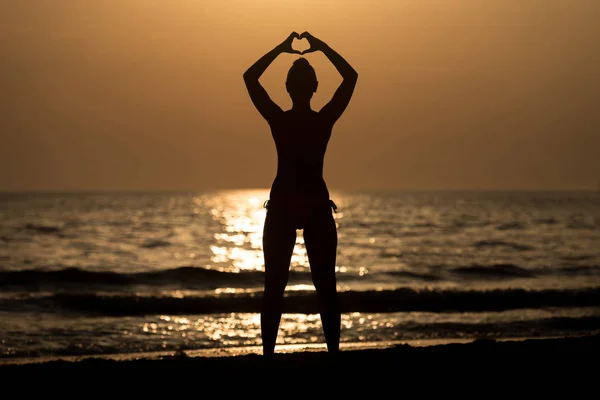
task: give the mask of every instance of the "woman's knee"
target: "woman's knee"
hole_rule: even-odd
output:
[[[325,276],[318,274],[313,274],[313,283],[315,287],[318,297],[331,297],[336,295],[337,291],[336,283],[335,274],[327,274],[331,276]]]
[[[264,287],[265,296],[274,297],[283,297],[284,292],[287,285],[287,279],[266,279]]]
[[[319,290],[317,290],[317,294],[321,307],[325,307],[327,309],[331,309],[329,308],[336,309],[338,301],[338,296],[337,292],[335,288],[328,287],[326,288],[322,288]]]

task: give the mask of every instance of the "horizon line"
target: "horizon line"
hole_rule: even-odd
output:
[[[113,193],[198,193],[222,191],[270,191],[269,187],[256,188],[246,187],[232,188],[179,189],[75,189],[0,189],[0,193],[11,193],[36,194],[52,193],[56,194]],[[472,188],[370,188],[338,189],[330,188],[329,192],[427,192],[522,192],[599,192],[600,188],[480,188],[478,189]]]

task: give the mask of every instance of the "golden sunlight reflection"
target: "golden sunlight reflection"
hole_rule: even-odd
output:
[[[150,319],[141,326],[141,330],[144,335],[150,335],[159,341],[171,341],[178,338],[192,341],[197,344],[201,342],[210,347],[229,346],[259,346],[261,342],[260,313],[230,313],[213,315],[193,316],[172,316],[164,315]],[[346,340],[363,340],[368,339],[381,330],[388,330],[390,336],[394,338],[397,334],[395,328],[405,320],[417,317],[423,318],[426,313],[407,315],[369,314],[356,312],[348,314],[342,314],[341,323],[342,328],[346,333]],[[319,314],[293,314],[287,313],[282,315],[280,326],[280,334],[277,339],[277,345],[289,345],[323,343],[322,327]]]
[[[160,339],[167,339],[172,336],[189,337],[196,337],[199,333],[204,338],[222,345],[227,346],[260,345],[260,313],[231,313],[229,314],[209,315],[198,318],[171,316],[164,315],[154,322],[147,322],[142,325],[141,329],[145,334],[158,335]],[[279,336],[277,344],[298,344],[322,341],[321,336],[317,337],[321,324],[319,315],[291,314],[283,314],[280,328],[284,334]]]
[[[220,196],[214,196],[205,198],[199,197],[195,199],[196,206],[209,205],[211,218],[218,223],[221,231],[214,234],[215,243],[210,247],[212,254],[211,261],[215,269],[229,272],[252,271],[264,271],[264,260],[262,250],[262,235],[266,211],[263,205],[269,194],[267,190],[242,190],[222,192]],[[303,239],[302,232],[298,232],[295,246],[291,261],[291,269],[300,270],[306,270],[309,266],[307,254]]]
[[[215,294],[234,294],[249,293],[258,292],[259,290],[262,291],[262,289],[258,289],[238,288],[232,288],[228,287],[226,288],[219,288],[215,289]]]
[[[316,290],[314,286],[315,285],[297,284],[295,285],[288,285],[286,288],[287,291],[314,291]]]

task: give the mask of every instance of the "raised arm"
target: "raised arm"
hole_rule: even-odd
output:
[[[292,32],[288,38],[280,44],[263,56],[250,67],[243,75],[245,83],[251,99],[253,103],[261,115],[269,122],[276,116],[283,111],[276,103],[272,101],[268,94],[258,80],[261,76],[278,55],[282,53],[295,53],[300,54],[298,50],[293,50],[291,45],[294,38],[299,38],[298,33]]]
[[[342,77],[343,81],[337,89],[329,103],[320,110],[320,114],[323,115],[333,123],[341,116],[349,103],[353,93],[358,78],[358,74],[350,64],[339,54],[323,42],[313,36],[309,32],[305,32],[300,35],[301,38],[306,38],[309,42],[310,48],[302,53],[303,54],[320,50],[324,53],[326,57],[330,60]]]

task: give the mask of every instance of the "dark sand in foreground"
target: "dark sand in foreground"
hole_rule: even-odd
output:
[[[266,363],[260,355],[254,354],[215,357],[193,356],[183,354],[125,360],[90,358],[74,361],[59,360],[0,366],[0,376],[6,377],[11,373],[36,374],[47,377],[64,377],[83,372],[88,376],[121,377],[140,371],[149,379],[154,373],[162,379],[169,379],[173,382],[183,382],[190,377],[202,377],[203,381],[208,377],[260,377],[277,375],[292,378],[308,374],[318,381],[332,375],[350,377],[373,377],[394,376],[403,378],[429,376],[467,376],[474,373],[499,378],[531,379],[537,375],[546,380],[553,376],[572,377],[581,380],[588,376],[598,376],[598,362],[600,358],[600,335],[586,337],[530,339],[512,341],[477,340],[470,343],[456,343],[419,347],[405,344],[382,349],[343,350],[335,359],[323,351],[302,351],[277,354],[272,363]]]

